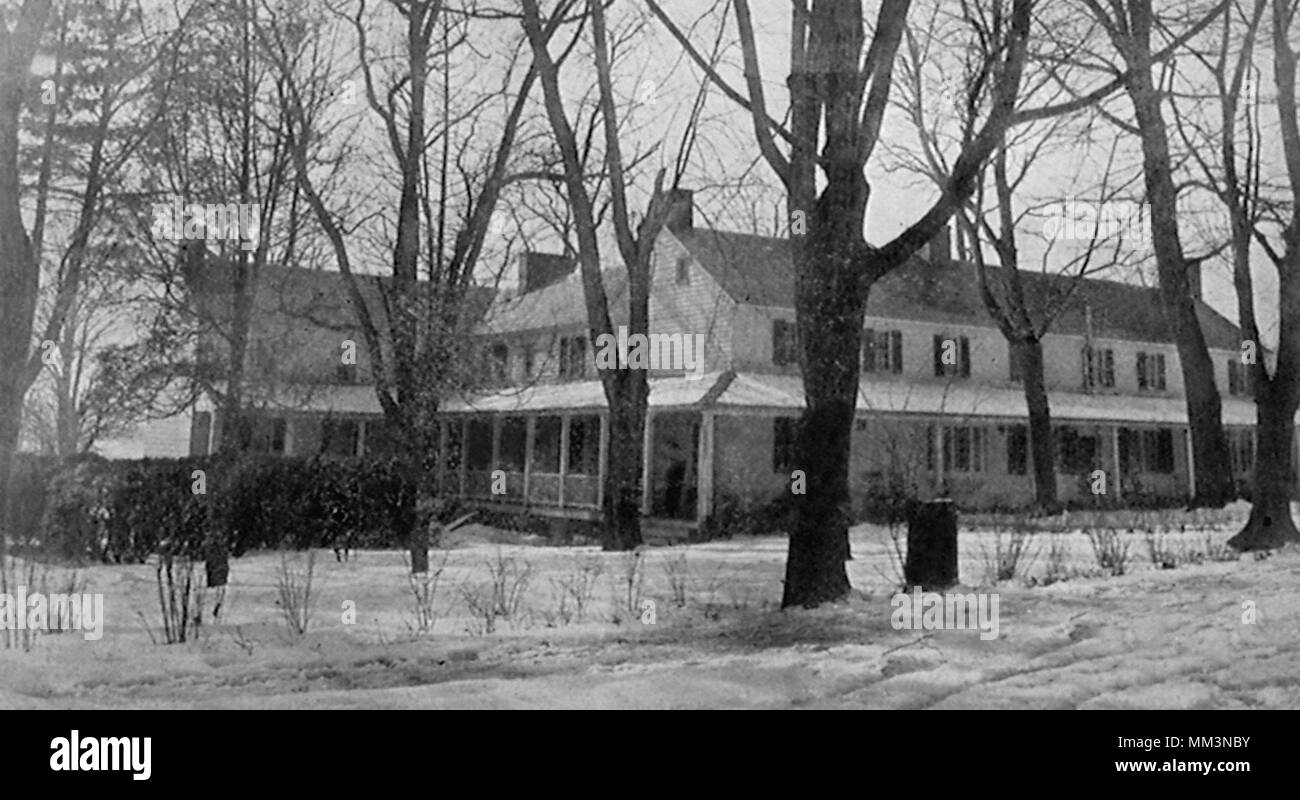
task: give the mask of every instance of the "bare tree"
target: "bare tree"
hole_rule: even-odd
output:
[[[0,503],[7,503],[10,468],[20,426],[24,396],[46,364],[47,343],[57,343],[80,287],[87,260],[108,207],[122,200],[116,193],[127,167],[166,103],[150,104],[149,80],[157,65],[173,54],[176,34],[183,28],[183,18],[174,25],[126,0],[104,4],[54,4],[48,0],[26,0],[12,23],[0,26],[0,208],[0,276],[6,289],[0,304],[0,426]],[[53,300],[40,332],[35,330],[37,304],[42,294],[42,257],[49,248],[56,261],[46,290]],[[26,229],[19,205],[26,193],[20,177],[26,164],[34,163],[34,211],[31,230]],[[24,162],[18,130],[29,122],[40,145],[32,162]],[[54,66],[52,74],[31,78],[33,60],[41,47],[48,47]],[[43,109],[29,118],[22,113],[28,101],[39,96]],[[66,212],[69,224],[64,228],[50,221]]]
[[[590,28],[597,87],[597,114],[603,134],[603,176],[609,185],[610,215],[618,251],[628,277],[628,335],[633,336],[648,334],[650,270],[655,244],[667,221],[685,164],[679,157],[670,187],[664,187],[665,170],[658,171],[645,213],[637,225],[629,208],[630,163],[624,159],[621,141],[622,127],[612,68],[613,55],[604,4],[598,0],[588,0],[585,10]],[[565,18],[577,5],[570,0],[561,1],[545,20],[536,0],[524,0],[523,23],[539,70],[547,116],[561,156],[565,193],[574,223],[589,331],[592,342],[615,338],[602,270],[598,236],[598,202],[589,184],[584,155],[562,95],[557,61],[548,50],[546,28]],[[603,547],[607,550],[629,550],[641,544],[642,464],[649,387],[646,370],[597,364],[608,409],[611,442],[605,478]]]
[[[709,78],[749,111],[758,147],[787,192],[796,282],[796,314],[806,401],[798,433],[798,462],[806,477],[806,494],[796,497],[797,521],[791,534],[782,606],[811,606],[844,597],[851,588],[843,562],[848,554],[849,494],[849,447],[859,381],[859,348],[867,298],[873,283],[902,264],[937,234],[974,190],[979,166],[995,149],[1013,118],[1030,35],[1032,2],[996,3],[989,12],[991,34],[1001,43],[982,72],[991,89],[984,118],[956,160],[938,200],[913,224],[882,247],[866,243],[863,230],[871,188],[863,172],[877,146],[892,86],[895,57],[908,22],[909,0],[884,0],[868,36],[862,2],[795,2],[791,19],[788,129],[770,116],[748,0],[734,0],[734,17],[741,45],[746,94],[731,88],[716,71],[708,70]],[[698,66],[707,63],[653,0],[649,7],[690,52]]]
[[[455,84],[454,69],[475,69],[461,60],[474,48],[468,37],[477,13],[439,0],[392,1],[382,6],[398,31],[396,52],[380,55],[368,31],[379,21],[362,0],[348,13],[338,4],[331,8],[335,20],[345,20],[355,37],[360,65],[361,98],[381,128],[387,166],[397,175],[395,204],[381,204],[378,218],[392,220],[393,238],[383,243],[392,267],[383,281],[363,274],[354,234],[362,223],[350,220],[348,165],[355,163],[356,145],[336,113],[339,89],[351,80],[332,65],[337,55],[302,33],[322,30],[269,25],[266,44],[278,68],[285,106],[291,114],[292,153],[298,184],[341,270],[371,364],[377,397],[398,446],[409,488],[404,496],[398,533],[409,545],[412,573],[428,572],[427,538],[417,516],[417,494],[432,494],[439,410],[444,399],[463,385],[468,340],[484,303],[475,281],[499,199],[512,179],[511,162],[536,68],[520,70],[512,54],[500,88],[460,103],[465,90]],[[480,135],[491,114],[498,114],[494,138]]]
[[[1181,107],[1172,99],[1177,132],[1200,176],[1195,185],[1209,191],[1226,212],[1230,258],[1244,340],[1240,360],[1255,398],[1257,419],[1252,512],[1244,527],[1228,544],[1241,551],[1275,548],[1300,538],[1290,507],[1294,472],[1294,418],[1300,406],[1300,125],[1297,115],[1295,36],[1298,4],[1292,0],[1271,2],[1271,25],[1264,24],[1270,0],[1245,0],[1233,3],[1223,15],[1214,46],[1194,53],[1211,81],[1210,90],[1192,108]],[[1261,27],[1271,31],[1272,63],[1285,171],[1284,185],[1273,186],[1263,176],[1262,130],[1259,115],[1261,82],[1254,58]],[[1273,266],[1278,278],[1278,347],[1272,365],[1265,356],[1251,265],[1255,244]]]
[[[1124,87],[1133,107],[1133,123],[1111,118],[1141,141],[1146,197],[1151,216],[1151,233],[1164,314],[1175,335],[1183,377],[1195,472],[1195,504],[1221,505],[1230,499],[1233,493],[1228,447],[1222,423],[1222,406],[1206,341],[1197,314],[1188,271],[1200,268],[1203,257],[1189,257],[1185,250],[1178,220],[1178,190],[1163,107],[1168,92],[1160,82],[1170,80],[1176,68],[1166,61],[1161,78],[1154,73],[1159,63],[1152,36],[1180,30],[1180,39],[1201,31],[1222,13],[1228,3],[1220,1],[1205,11],[1181,10],[1178,20],[1159,19],[1150,0],[1103,3],[1098,0],[1082,0],[1105,32],[1124,65]]]

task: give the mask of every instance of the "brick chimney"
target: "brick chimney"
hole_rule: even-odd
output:
[[[669,209],[664,226],[674,233],[693,230],[693,191],[676,188],[668,190],[667,194],[669,205]]]
[[[928,258],[931,264],[938,267],[947,267],[952,265],[952,232],[949,225],[945,224],[930,242],[928,246]]]
[[[561,255],[527,251],[517,257],[518,294],[523,295],[561,281],[576,269],[576,260]]]

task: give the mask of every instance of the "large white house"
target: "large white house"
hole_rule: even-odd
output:
[[[759,505],[790,491],[795,421],[804,401],[795,353],[792,264],[786,240],[695,228],[688,193],[681,194],[677,211],[655,246],[650,303],[650,333],[704,337],[703,367],[653,369],[645,443],[644,513],[662,530],[687,531],[707,518],[718,503]],[[864,329],[858,415],[852,434],[852,491],[860,498],[891,482],[921,496],[944,494],[966,508],[1023,505],[1033,500],[1025,401],[1008,345],[983,306],[973,266],[953,260],[942,241],[873,286]],[[518,260],[518,288],[495,297],[480,326],[488,372],[497,389],[447,403],[440,433],[442,485],[495,510],[565,517],[592,517],[600,506],[600,480],[612,442],[579,278],[571,261],[529,253]],[[1046,378],[1057,436],[1059,496],[1066,501],[1130,502],[1141,496],[1183,497],[1192,490],[1187,418],[1177,351],[1155,290],[1111,281],[1085,280],[1072,287],[1066,278],[1024,273],[1031,299],[1072,292],[1044,343]],[[355,371],[338,368],[340,327],[321,325],[321,318],[351,319],[337,275],[289,275],[270,296],[309,298],[317,312],[282,316],[282,328],[262,337],[288,349],[295,363],[326,377],[289,402],[267,404],[257,446],[274,452],[360,455],[384,449],[385,433],[364,356]],[[1216,368],[1237,478],[1247,480],[1253,463],[1254,408],[1240,362],[1240,333],[1234,325],[1201,302],[1200,317]],[[191,452],[206,453],[220,445],[220,422],[209,408],[199,410],[192,429]],[[614,268],[605,273],[614,325],[627,324],[626,273]],[[1093,497],[1089,477],[1100,468],[1108,478],[1105,497]]]

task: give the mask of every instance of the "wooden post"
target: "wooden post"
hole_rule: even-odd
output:
[[[714,437],[714,412],[704,411],[701,416],[697,461],[697,522],[702,523],[711,515],[714,489],[714,479],[713,466],[715,442]]]
[[[653,414],[647,407],[643,436],[642,492],[642,514],[648,516],[651,509],[651,493],[652,489],[651,470],[653,459],[652,447],[653,443]]]
[[[1188,497],[1194,499],[1196,494],[1196,478],[1194,458],[1194,449],[1190,425],[1185,431],[1185,443],[1187,470],[1188,488]]]
[[[530,483],[532,464],[534,456],[534,440],[536,416],[531,414],[526,417],[525,444],[525,458],[523,484],[523,501],[526,506],[531,501],[530,490]]]
[[[561,417],[560,454],[558,500],[559,507],[563,508],[565,504],[565,485],[568,469],[568,455],[571,419],[571,415],[564,413]]]
[[[448,448],[449,436],[449,422],[444,420],[439,423],[439,450],[436,462],[437,465],[435,473],[438,487],[440,491],[445,491],[447,477],[446,473],[447,469]]]
[[[1123,481],[1123,467],[1121,459],[1120,434],[1120,429],[1119,425],[1112,425],[1112,441],[1113,469],[1114,473],[1113,482],[1116,500],[1121,502],[1123,498],[1122,479]]]
[[[609,413],[600,415],[600,439],[598,473],[597,494],[597,507],[603,508],[605,478],[607,473],[610,432]]]
[[[932,425],[933,432],[932,443],[935,468],[934,473],[934,490],[936,494],[943,492],[945,467],[944,462],[944,449],[943,445],[944,427],[939,421]]]

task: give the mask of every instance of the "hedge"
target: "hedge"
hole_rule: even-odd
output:
[[[396,546],[397,515],[403,502],[412,503],[413,487],[393,460],[355,459],[340,461],[271,456],[234,458],[219,456],[127,461],[83,459],[43,471],[29,470],[45,481],[39,492],[27,493],[43,502],[38,538],[47,555],[77,561],[94,560],[139,563],[156,551],[199,556],[206,544],[222,536],[235,557],[256,549],[338,546],[373,548]]]

